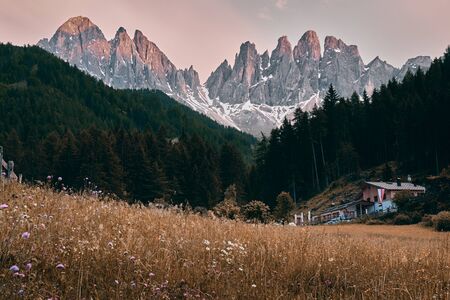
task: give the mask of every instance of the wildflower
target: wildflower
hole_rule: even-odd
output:
[[[149,277],[151,277],[155,276],[155,275],[152,271],[150,274],[149,272]]]
[[[11,266],[9,270],[15,273],[19,272],[20,269],[19,268],[17,265],[12,265],[14,266]]]
[[[25,266],[26,271],[27,271],[31,270],[32,266],[32,264],[31,263],[27,263]]]
[[[204,248],[207,250],[205,251],[210,251],[210,248],[208,247]]]
[[[256,288],[256,284],[252,284],[251,286],[252,288]]]
[[[62,181],[62,177],[58,177],[58,181]]]
[[[21,236],[22,238],[23,239],[28,239],[30,237],[30,233],[28,232],[24,232],[24,234],[23,232]]]
[[[114,283],[118,285],[119,283],[119,281],[118,280],[113,281],[116,282]]]
[[[52,178],[51,174],[50,176],[49,174],[47,177],[47,181],[48,179],[50,181]]]
[[[22,289],[21,288],[18,292],[18,295],[23,295],[24,294],[24,290]]]
[[[56,268],[59,270],[64,270],[65,268],[65,267],[62,263],[58,263],[60,264],[56,265]]]
[[[7,209],[9,206],[6,204],[1,204],[0,207],[0,209]]]
[[[25,274],[16,272],[13,274],[13,276],[23,278],[25,277]]]
[[[210,245],[210,241],[205,239],[204,241],[203,239],[203,244],[207,246]]]
[[[326,281],[325,279],[325,284],[328,288],[329,287],[332,285],[332,281],[328,279]]]
[[[239,267],[239,271],[243,272],[243,268],[241,267]]]

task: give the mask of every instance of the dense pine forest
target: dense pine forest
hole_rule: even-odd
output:
[[[298,201],[304,200],[322,190],[337,178],[395,160],[404,174],[410,173],[437,174],[450,163],[450,50],[440,59],[436,59],[427,73],[418,70],[416,74],[408,74],[402,83],[392,81],[374,92],[372,96],[355,94],[349,99],[341,98],[331,85],[321,107],[310,113],[297,110],[292,121],[285,120],[281,127],[262,137],[253,149],[256,141],[253,137],[222,126],[178,103],[161,92],[149,91],[114,90],[37,47],[18,47],[0,44],[0,145],[4,145],[6,157],[15,161],[18,173],[22,173],[27,181],[45,181],[50,174],[54,183],[60,176],[65,186],[79,190],[87,188],[115,194],[130,201],[148,202],[160,197],[175,204],[188,202],[192,207],[200,206],[210,208],[223,199],[223,193],[228,186],[236,184],[238,201],[242,203],[257,199],[274,208],[276,196],[282,191],[287,191]]]
[[[350,99],[341,98],[331,85],[320,109],[316,109],[310,113],[297,110],[293,122],[285,120],[281,128],[273,130],[269,137],[263,137],[257,146],[255,158],[256,165],[251,173],[254,196],[272,201],[281,190],[289,191],[298,198],[306,198],[321,190],[338,177],[383,164],[389,161],[396,161],[403,174],[438,174],[450,164],[450,48],[442,58],[434,60],[427,74],[418,69],[415,75],[407,74],[402,84],[393,80],[374,92],[372,96],[354,94]]]
[[[184,203],[188,200],[192,206],[200,205],[210,207],[220,200],[224,186],[246,177],[245,162],[251,161],[251,148],[257,140],[251,136],[230,128],[226,128],[180,104],[159,91],[114,90],[37,47],[17,47],[10,45],[0,45],[0,145],[4,146],[5,158],[15,161],[17,173],[22,173],[27,181],[46,181],[47,176],[60,177],[65,186],[77,189],[89,188],[104,192],[112,192],[131,201],[138,200],[145,202],[164,196],[175,203]]]

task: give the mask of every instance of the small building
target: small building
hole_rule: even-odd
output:
[[[363,187],[362,198],[366,203],[370,203],[373,204],[368,207],[368,214],[387,212],[396,211],[397,208],[393,200],[398,192],[405,191],[411,192],[415,196],[425,193],[426,190],[425,187],[414,184],[410,182],[401,182],[399,179],[395,182],[374,182],[368,181],[364,183]]]
[[[371,203],[366,202],[362,200],[353,201],[330,207],[321,212],[317,217],[313,219],[319,222],[327,222],[331,220],[341,221],[353,219],[361,216],[366,213],[367,207],[371,206]]]
[[[373,214],[393,212],[397,211],[397,207],[393,199],[398,192],[405,191],[410,191],[415,197],[426,192],[425,187],[414,184],[410,182],[402,182],[398,180],[395,182],[377,182],[367,181],[363,183],[362,188],[361,199],[352,201],[329,207],[322,211],[310,217],[308,222],[313,224],[318,223],[333,222],[337,223],[344,220],[348,220],[360,217],[366,214]],[[303,212],[300,219],[295,217],[295,223],[300,225],[303,224]]]

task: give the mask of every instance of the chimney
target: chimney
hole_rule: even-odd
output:
[[[397,186],[401,186],[401,181],[400,177],[397,177]]]

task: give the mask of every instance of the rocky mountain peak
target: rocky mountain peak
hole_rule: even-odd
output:
[[[140,56],[143,61],[151,65],[152,69],[156,70],[160,69],[163,70],[169,68],[174,70],[174,67],[167,58],[162,51],[158,48],[156,44],[150,41],[140,30],[136,30],[134,36],[133,41]]]
[[[357,47],[353,45],[347,46],[342,40],[332,36],[328,36],[325,38],[323,58],[320,63],[320,89],[325,92],[331,84],[337,89],[341,96],[348,97],[355,91],[359,94],[361,91],[361,84],[360,80],[364,72],[364,64],[359,54]]]
[[[298,42],[297,46],[294,49],[293,55],[295,60],[298,60],[305,57],[312,60],[319,61],[321,57],[321,48],[319,39],[315,31],[310,30],[305,32]]]
[[[374,66],[386,64],[386,61],[384,61],[378,56],[376,56],[367,66],[368,68],[369,66],[369,68]]]
[[[117,30],[115,37],[112,41],[112,48],[114,52],[119,52],[122,56],[123,57],[131,58],[132,54],[133,54],[133,50],[135,50],[135,46],[133,42],[127,32],[125,28],[121,27]]]
[[[102,65],[107,63],[110,55],[109,44],[100,29],[87,18],[79,16],[70,19],[60,26],[50,40],[44,39],[38,42],[38,46],[54,54],[73,65],[75,65],[81,69],[99,78],[105,78],[101,71]]]
[[[282,122],[285,117],[290,118],[297,107],[309,110],[319,103],[332,83],[341,96],[348,97],[355,91],[359,93],[366,89],[369,93],[394,77],[401,81],[408,70],[414,72],[420,68],[425,71],[431,63],[430,57],[421,56],[408,60],[400,71],[377,57],[367,65],[363,63],[356,46],[348,45],[336,37],[329,36],[325,39],[323,53],[317,34],[311,30],[304,33],[293,49],[287,37],[283,36],[279,38],[276,48],[270,53],[266,50],[262,55],[258,54],[255,44],[250,42],[243,43],[235,57],[233,66],[225,59],[202,86],[198,74],[192,65],[186,69],[177,69],[162,51],[139,30],[135,31],[132,39],[124,28],[120,27],[111,41],[106,40],[100,29],[87,18],[75,16],[59,27],[51,39],[42,39],[37,45],[115,88],[144,89],[159,89],[185,105],[212,118],[222,124],[235,127],[258,136],[261,131],[267,133]]]
[[[254,56],[257,55],[257,52],[255,44],[250,42],[251,41],[248,41],[240,45],[240,50],[237,56],[238,59],[246,61],[246,60],[250,59]]]
[[[283,36],[278,39],[278,43],[276,48],[275,49],[272,53],[272,59],[277,59],[283,57],[290,57],[292,54],[292,48],[291,44],[288,39],[287,36]]]
[[[125,28],[123,27],[119,27],[116,33],[116,38],[117,36],[121,36],[125,35],[129,37]]]
[[[344,44],[343,43],[342,41],[337,39],[336,37],[332,36],[326,36],[324,44],[324,50],[333,49],[340,49],[340,44]]]
[[[261,56],[261,69],[263,69],[264,70],[268,68],[270,64],[270,56],[268,50],[266,50]]]
[[[365,67],[364,72],[359,82],[361,86],[360,93],[364,90],[370,95],[373,93],[374,89],[379,88],[382,84],[386,84],[386,83],[393,78],[398,71],[396,68],[384,61],[378,56],[377,56]]]
[[[230,70],[232,69],[230,64],[229,63],[227,59],[226,59],[219,65],[218,69],[226,70]]]
[[[223,87],[224,83],[228,80],[231,75],[232,71],[232,69],[227,59],[225,59],[219,66],[216,70],[211,73],[206,82],[205,85],[208,89],[210,98],[215,99],[219,96],[219,92]]]
[[[58,31],[65,32],[72,35],[77,34],[81,32],[83,32],[90,28],[95,26],[96,28],[96,25],[91,22],[89,18],[80,16],[76,16],[78,17],[72,17],[58,28]]]
[[[427,71],[429,68],[432,62],[432,60],[430,56],[416,56],[418,57],[411,58],[407,60],[407,61],[400,70],[396,76],[396,80],[401,81],[403,80],[408,71],[410,71],[413,75],[417,72],[419,68],[423,71]]]
[[[246,85],[252,85],[255,80],[255,74],[257,69],[259,58],[256,48],[255,44],[248,41],[241,45],[239,54],[236,59],[235,64],[233,68],[233,75],[240,79],[241,82]]]
[[[143,40],[148,41],[148,38],[138,29],[135,30],[135,31],[133,40],[136,41],[141,41]]]
[[[333,36],[328,36],[325,38],[324,49],[325,51],[334,50],[332,51],[339,52],[344,51],[351,55],[355,56],[359,56],[359,51],[357,46],[355,45],[348,45],[341,40]]]

